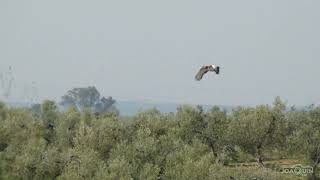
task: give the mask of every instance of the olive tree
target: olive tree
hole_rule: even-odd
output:
[[[261,105],[254,108],[249,107],[245,108],[244,107],[236,109],[231,116],[231,120],[229,128],[229,132],[231,133],[231,138],[233,141],[233,143],[241,147],[246,152],[256,156],[258,163],[263,166],[263,154],[264,150],[274,148],[282,142],[284,142],[284,138],[283,132],[285,127],[286,122],[284,118],[285,105],[278,97],[275,101],[273,108],[267,105]]]
[[[307,112],[302,112],[305,116],[304,121],[300,121],[299,124],[299,128],[297,128],[294,132],[291,137],[292,138],[291,145],[295,148],[296,152],[303,154],[313,168],[312,180],[313,179],[317,179],[316,175],[318,170],[317,168],[320,162],[320,107],[316,107],[318,108],[313,108],[311,109]]]

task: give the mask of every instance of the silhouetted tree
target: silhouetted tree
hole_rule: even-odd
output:
[[[75,88],[71,90],[70,90],[63,96],[61,101],[60,104],[61,105],[65,108],[72,106],[76,107],[78,111],[82,111],[85,109],[90,109],[99,114],[109,112],[114,112],[118,115],[118,110],[116,109],[114,105],[117,102],[111,97],[106,98],[104,97],[100,98],[100,94],[96,88],[94,87],[89,87],[85,88]]]

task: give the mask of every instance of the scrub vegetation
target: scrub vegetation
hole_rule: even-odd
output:
[[[113,105],[106,103],[107,98],[94,97],[102,104],[97,106],[98,112],[88,106],[70,105],[65,111],[58,110],[58,103],[47,100],[35,108],[11,108],[3,103],[0,104],[0,179],[37,179],[41,180],[52,179],[155,179],[258,179],[315,179],[319,178],[317,168],[320,161],[320,107],[313,106],[300,110],[293,107],[289,108],[277,97],[272,105],[259,105],[255,107],[239,107],[228,113],[215,106],[208,110],[204,110],[201,106],[192,106],[186,105],[180,106],[175,113],[162,113],[155,109],[140,112],[132,117],[121,117]],[[283,173],[283,167],[289,167],[296,164],[307,165],[313,167],[313,173],[303,174]],[[64,97],[71,104],[70,98]]]

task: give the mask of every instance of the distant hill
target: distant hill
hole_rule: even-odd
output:
[[[155,108],[162,112],[167,113],[172,112],[176,112],[177,107],[184,104],[178,103],[174,103],[156,102],[136,101],[129,101],[119,100],[118,102],[117,100],[115,105],[120,112],[121,117],[122,116],[130,116],[134,115],[140,111],[146,110],[148,109]],[[12,107],[30,107],[30,103],[16,102],[5,103]],[[232,106],[218,105],[220,108],[228,113],[230,113],[233,109],[237,107],[238,106]],[[309,106],[296,106],[294,107],[298,110],[302,110],[307,108]],[[213,106],[214,105],[202,105],[205,110],[207,110]],[[320,106],[320,103],[316,104],[316,103],[313,104],[316,106]],[[290,110],[290,106],[287,106],[287,110]],[[196,106],[196,104],[192,104],[190,105]]]
[[[155,108],[162,112],[167,113],[172,112],[176,112],[177,107],[184,104],[172,103],[149,102],[137,101],[117,101],[116,106],[119,109],[121,117],[122,116],[130,116],[136,114],[137,112],[153,108]],[[228,112],[229,112],[235,107],[231,106],[219,106],[219,107]],[[208,109],[213,106],[209,105],[202,105],[204,109]]]
[[[155,108],[162,112],[167,113],[172,112],[176,112],[177,107],[178,107],[184,104],[174,103],[153,102],[137,101],[127,101],[119,100],[121,101],[117,101],[115,105],[120,112],[121,117],[122,116],[130,116],[134,115],[140,111],[143,111],[148,109]],[[32,105],[31,104],[23,102],[10,102],[6,104],[12,107],[29,107]],[[228,112],[232,112],[230,111],[235,107],[233,106],[219,106],[219,107]],[[209,105],[202,105],[205,110],[209,109],[209,108],[213,106]]]

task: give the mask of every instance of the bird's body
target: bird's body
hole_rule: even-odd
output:
[[[195,77],[196,80],[199,81],[203,78],[204,74],[205,74],[210,71],[212,72],[216,72],[214,73],[219,74],[220,72],[220,67],[215,65],[204,65],[206,66],[202,66],[198,72]]]

